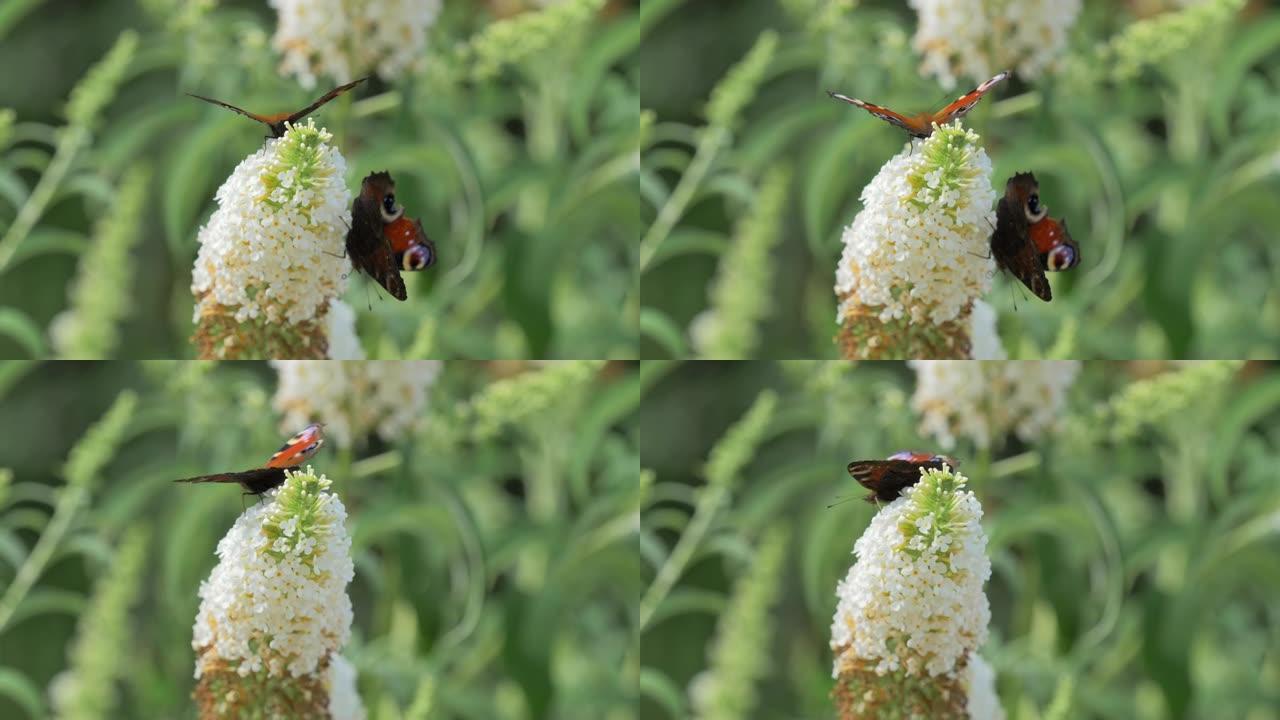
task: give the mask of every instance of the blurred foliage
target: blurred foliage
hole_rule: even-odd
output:
[[[998,310],[1000,332],[1010,356],[1084,358],[1275,357],[1280,344],[1280,208],[1274,203],[1280,184],[1280,8],[1260,0],[1205,0],[1199,3],[1088,0],[1069,36],[1060,73],[1011,79],[964,120],[981,133],[994,166],[992,181],[998,192],[1015,171],[1034,170],[1052,214],[1067,218],[1084,257],[1081,267],[1054,276],[1055,299],[1047,305],[1032,298],[1006,276],[987,298]],[[680,357],[702,311],[725,304],[726,295],[766,294],[772,309],[767,319],[740,318],[767,339],[749,357],[834,358],[836,299],[832,291],[842,232],[860,209],[859,192],[907,139],[900,130],[826,96],[830,88],[904,111],[936,110],[964,90],[946,91],[919,73],[920,57],[911,44],[917,16],[908,3],[885,0],[748,0],[726,5],[688,0],[645,0],[646,34],[639,51],[641,107],[656,117],[642,144],[641,190],[648,227],[642,247],[641,357]],[[782,240],[771,256],[772,282],[709,286],[732,256],[742,219],[758,205],[765,178],[782,162],[796,170],[782,218]]]
[[[1174,364],[1087,362],[1068,394],[1061,431],[1025,446],[1012,436],[994,453],[977,452],[964,440],[952,451],[982,504],[994,574],[985,588],[992,607],[991,638],[981,652],[997,671],[999,695],[1010,719],[1266,720],[1280,707],[1280,617],[1275,599],[1280,589],[1280,493],[1276,461],[1280,454],[1280,368],[1273,364]],[[722,707],[731,717],[805,720],[832,717],[830,628],[837,600],[834,590],[853,562],[852,547],[876,510],[844,470],[851,459],[880,458],[902,449],[940,449],[916,432],[918,420],[909,405],[914,375],[903,363],[765,362],[665,364],[654,373],[638,418],[641,458],[651,483],[641,513],[641,551],[660,600],[641,609],[641,719],[693,717],[707,689],[735,688],[736,702]],[[775,569],[773,544],[785,541],[787,563]],[[1163,403],[1150,402],[1161,389],[1173,396]],[[665,572],[679,553],[678,578]],[[722,500],[705,508],[709,492]]]
[[[354,189],[370,170],[391,170],[401,200],[437,243],[440,264],[424,273],[409,273],[410,301],[375,300],[378,288],[361,276],[352,283],[346,301],[358,311],[357,331],[370,357],[634,357],[638,334],[634,270],[640,211],[635,189],[639,124],[633,54],[642,36],[637,0],[564,0],[540,10],[535,3],[465,3],[448,2],[429,33],[423,72],[371,82],[318,111],[316,123],[329,127],[347,161],[347,185]],[[301,107],[319,94],[277,74],[279,59],[270,42],[276,19],[268,4],[238,1],[114,0],[93,3],[9,1],[0,3],[0,64],[11,70],[0,88],[0,357],[43,357],[49,350],[49,323],[71,303],[83,308],[94,291],[108,309],[90,320],[114,324],[63,349],[68,356],[191,357],[192,300],[189,286],[198,230],[214,209],[214,192],[238,162],[262,144],[262,126],[182,95],[192,91],[266,113]],[[151,167],[143,214],[118,212],[132,168]],[[111,283],[88,282],[83,260],[105,254]],[[132,273],[121,272],[115,256],[131,247]]]
[[[359,670],[359,686],[371,720],[427,719],[634,718],[638,650],[634,624],[642,574],[635,548],[639,504],[634,416],[643,382],[634,364],[541,365],[450,362],[430,390],[421,428],[389,443],[370,436],[355,452],[327,445],[311,464],[330,477],[347,508],[357,574],[349,589],[355,612],[353,639],[344,653]],[[0,665],[0,718],[194,718],[191,639],[199,584],[215,564],[214,548],[243,507],[238,488],[173,485],[174,478],[257,465],[279,446],[282,434],[270,405],[275,373],[261,363],[0,363],[0,430],[7,439],[0,455]],[[522,384],[557,390],[508,414],[489,399]],[[53,694],[64,713],[50,714]]]

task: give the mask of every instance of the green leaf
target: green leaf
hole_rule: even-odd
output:
[[[6,307],[0,307],[0,336],[8,336],[24,348],[32,358],[44,358],[47,354],[42,330],[25,314],[16,308]]]
[[[213,203],[214,189],[214,173],[224,164],[218,160],[227,150],[228,138],[243,130],[242,119],[229,115],[224,120],[220,114],[217,119],[192,129],[172,157],[164,174],[169,179],[163,184],[162,215],[167,238],[173,258],[185,260],[194,256],[196,245],[195,219],[199,210]]]
[[[640,669],[640,691],[641,697],[648,697],[666,710],[668,717],[677,720],[689,717],[685,702],[685,695],[675,683],[659,670],[647,666]]]
[[[47,711],[43,699],[43,694],[36,684],[15,668],[0,667],[0,696],[8,697],[25,710],[31,720],[44,720],[47,716]]]
[[[652,308],[641,308],[640,315],[640,328],[642,336],[646,336],[658,343],[670,358],[684,358],[688,356],[688,351],[684,338],[684,333],[673,321],[660,311]]]

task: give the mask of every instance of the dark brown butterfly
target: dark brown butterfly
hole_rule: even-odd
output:
[[[245,471],[224,473],[181,479],[173,482],[204,483],[239,483],[244,489],[246,494],[260,495],[284,483],[286,469],[300,466],[316,453],[324,443],[323,432],[323,425],[317,423],[310,425],[288,440],[277,452],[272,455],[263,467]]]
[[[906,116],[884,107],[861,100],[830,91],[827,92],[831,97],[864,109],[873,115],[906,131],[914,138],[926,138],[932,134],[934,124],[944,125],[963,116],[973,109],[986,93],[1011,75],[1007,70],[984,82],[972,91],[962,96],[937,112],[926,112],[911,116]]]
[[[282,138],[286,130],[286,124],[293,124],[341,94],[349,90],[367,79],[366,77],[335,88],[331,90],[303,109],[290,113],[280,113],[265,115],[256,114],[222,101],[215,99],[190,93],[186,93],[192,97],[226,108],[267,125],[274,138]]]
[[[360,192],[352,203],[352,223],[346,238],[346,251],[350,256],[355,269],[370,276],[397,299],[403,301],[407,299],[407,292],[399,271],[399,263],[386,232],[387,227],[400,220],[404,213],[404,208],[396,203],[394,181],[388,172],[374,172],[363,179]]]
[[[952,468],[957,466],[956,461],[948,456],[912,451],[903,451],[894,454],[885,460],[862,460],[850,462],[847,467],[849,474],[863,487],[872,492],[865,498],[868,503],[883,502],[888,503],[898,498],[902,490],[914,484],[920,480],[922,469],[941,469],[944,464]]]
[[[1040,202],[1038,183],[1032,173],[1017,173],[1007,181],[1005,194],[997,204],[997,224],[990,240],[992,254],[1000,268],[1011,273],[1037,296],[1046,302],[1052,300],[1052,294],[1045,272],[1069,270],[1080,263],[1079,245],[1070,237],[1065,220],[1060,222],[1048,216],[1048,208]]]

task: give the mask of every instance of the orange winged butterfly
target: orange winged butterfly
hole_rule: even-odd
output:
[[[369,78],[365,77],[335,88],[325,94],[306,107],[295,112],[289,112],[270,114],[256,114],[222,101],[204,96],[188,93],[189,96],[229,109],[266,125],[272,133],[271,137],[279,138],[283,136],[286,130],[286,124],[293,124],[333,99]]]
[[[966,115],[992,88],[1009,77],[1009,71],[1004,71],[984,82],[972,91],[962,96],[937,112],[926,112],[911,116],[906,116],[884,107],[834,92],[827,91],[832,98],[860,107],[877,117],[908,132],[914,138],[926,138],[932,134],[934,124],[944,125]]]
[[[863,487],[871,491],[865,498],[868,503],[883,502],[888,503],[898,498],[902,490],[918,482],[924,469],[941,469],[944,464],[952,468],[957,466],[956,461],[948,456],[916,451],[902,451],[892,455],[885,460],[861,460],[850,462],[847,467],[849,474]]]
[[[243,471],[214,474],[176,480],[173,482],[202,483],[240,483],[246,494],[260,495],[282,484],[285,479],[285,470],[299,466],[315,454],[324,443],[322,424],[317,423],[308,426],[292,437],[275,453],[270,457],[263,467]]]
[[[990,239],[991,252],[1000,268],[1011,273],[1038,297],[1047,302],[1052,300],[1052,294],[1045,272],[1070,270],[1080,263],[1079,246],[1069,234],[1065,220],[1059,221],[1048,216],[1048,207],[1040,202],[1038,183],[1032,173],[1017,173],[1007,181],[1005,194],[997,204],[997,223]]]

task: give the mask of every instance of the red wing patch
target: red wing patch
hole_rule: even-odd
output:
[[[291,438],[275,453],[269,459],[264,466],[268,468],[291,468],[299,466],[315,454],[324,443],[322,424],[312,424]]]

